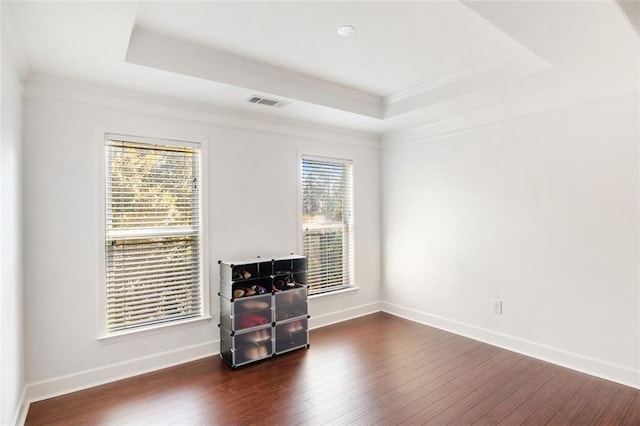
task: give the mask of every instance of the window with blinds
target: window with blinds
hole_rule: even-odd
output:
[[[106,269],[106,331],[110,333],[202,316],[202,278],[200,208],[200,153],[197,146],[163,141],[155,144],[107,136],[105,149],[106,195]]]
[[[347,288],[353,285],[353,281],[352,188],[352,163],[348,161],[307,157],[302,158],[302,198],[303,210],[302,214],[303,252],[308,258],[307,282],[309,287],[309,294],[315,294]]]

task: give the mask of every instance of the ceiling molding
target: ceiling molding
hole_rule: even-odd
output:
[[[339,128],[257,113],[218,107],[205,103],[124,89],[110,86],[74,81],[43,75],[34,75],[27,82],[24,95],[26,101],[37,102],[58,102],[89,105],[133,111],[138,114],[200,123],[220,127],[283,134],[317,142],[355,145],[379,150],[379,138],[377,134]]]
[[[498,57],[474,64],[457,72],[439,77],[419,86],[383,98],[364,92],[319,79],[287,69],[172,37],[139,27],[132,31],[126,56],[126,62],[258,91],[261,96],[283,98],[287,101],[297,100],[353,113],[382,120],[423,108],[448,99],[504,82],[506,74],[511,80],[551,68],[548,63],[527,50],[515,49]]]
[[[640,96],[638,80],[616,81],[609,80],[597,86],[586,86],[570,91],[558,91],[550,93],[533,95],[525,98],[467,114],[463,114],[416,128],[381,135],[380,140],[381,148],[387,148],[392,146],[424,142],[432,138],[439,137],[444,135],[527,116],[601,100],[630,95]]]
[[[623,15],[625,19],[629,24],[632,29],[640,39],[640,3],[636,0],[616,0],[615,2],[618,8]]]
[[[454,73],[432,80],[421,86],[385,98],[385,111],[384,118],[386,119],[423,108],[453,98],[499,85],[540,72],[552,69],[551,65],[531,52],[519,50],[515,50],[496,58],[473,65]]]
[[[126,56],[126,62],[257,91],[260,96],[275,97],[290,102],[296,100],[383,120],[421,109],[458,96],[503,83],[508,75],[510,80],[551,68],[548,63],[527,50],[516,48],[498,57],[474,64],[457,72],[434,79],[426,83],[384,98],[316,78],[290,70],[206,46],[196,44],[138,27],[132,31]]]
[[[432,138],[473,128],[599,100],[639,93],[638,80],[610,81],[596,85],[585,86],[571,91],[561,90],[551,93],[534,95],[508,103],[499,104],[470,113],[454,116],[416,128],[383,134],[361,132],[262,114],[219,107],[210,104],[107,86],[68,80],[42,75],[36,75],[29,78],[25,87],[25,100],[39,102],[63,102],[129,110],[139,114],[195,122],[220,127],[284,134],[325,143],[356,145],[375,149],[386,148],[396,145],[419,143]]]
[[[382,99],[374,95],[280,67],[212,48],[171,37],[142,28],[135,28],[131,35],[125,62],[145,66],[254,90],[262,94],[317,104],[379,119],[382,119]]]
[[[255,8],[253,4],[183,8],[178,4],[121,5],[115,2],[99,3],[68,2],[62,3],[2,2],[2,33],[3,44],[13,45],[12,53],[3,52],[4,59],[9,58],[24,79],[30,64],[37,73],[161,96],[195,103],[201,109],[225,116],[248,117],[254,113],[270,121],[287,120],[294,122],[323,123],[336,128],[348,128],[369,134],[410,134],[414,128],[430,129],[454,119],[511,104],[520,99],[560,90],[571,90],[599,79],[638,77],[638,39],[624,20],[622,5],[630,6],[628,0],[607,0],[596,2],[483,2],[460,0],[450,4],[428,6],[402,3],[402,7],[316,7],[277,7]],[[334,33],[334,16],[345,10],[367,23],[358,37],[343,41]],[[413,25],[393,33],[380,32],[380,24],[392,17],[406,19]],[[280,109],[247,103],[251,96],[274,98],[290,104]],[[107,95],[103,99],[126,108],[129,101],[119,103]],[[217,25],[210,25],[214,11]],[[151,112],[161,106],[147,105]],[[423,27],[427,15],[431,26]],[[15,28],[3,23],[13,20]]]
[[[429,91],[456,83],[483,72],[491,70],[506,65],[515,60],[518,51],[514,50],[497,58],[493,58],[489,60],[469,66],[452,73],[446,74],[426,82],[418,86],[387,96],[383,99],[385,107],[409,99]]]

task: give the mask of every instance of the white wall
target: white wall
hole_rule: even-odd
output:
[[[383,298],[386,310],[535,356],[640,387],[640,328],[638,259],[639,203],[638,173],[639,111],[637,95],[627,95],[509,120],[407,144],[385,146],[382,156],[383,244]],[[491,298],[503,299],[503,316],[490,313]]]
[[[110,99],[108,94],[117,92],[68,83],[61,88],[55,83],[34,83],[27,87],[25,105],[25,170],[24,191],[26,334],[28,399],[36,399],[216,352],[219,333],[217,323],[218,259],[284,254],[299,251],[299,224],[297,215],[299,155],[303,153],[353,159],[356,200],[356,272],[360,290],[341,295],[311,300],[312,325],[379,310],[380,282],[379,261],[379,150],[376,137],[338,133],[326,128],[287,126],[285,122],[269,123],[250,117],[228,117],[177,101],[121,91]],[[98,189],[101,184],[96,168],[103,140],[100,130],[127,130],[142,135],[150,133],[174,137],[208,139],[208,157],[203,160],[208,173],[208,231],[212,322],[127,340],[103,342],[97,340],[100,247]],[[87,95],[80,100],[78,93]]]
[[[1,63],[1,76],[0,91],[1,95],[0,184],[0,424],[12,424],[18,413],[25,381],[23,323],[22,250],[21,200],[22,114],[22,88],[10,61],[7,40],[2,36]]]
[[[212,316],[217,312],[217,259],[299,251],[299,228],[297,210],[299,154],[304,154],[354,159],[357,291],[315,298],[310,302],[313,327],[381,309],[614,380],[640,387],[640,293],[638,283],[638,201],[638,96],[621,96],[514,119],[405,144],[387,145],[380,155],[375,137],[321,127],[247,116],[233,116],[209,107],[131,92],[72,83],[32,79],[26,89],[24,149],[24,270],[28,399],[37,399],[217,352],[218,331],[215,319],[206,324],[169,330],[135,339],[98,342],[99,241],[98,163],[102,129],[208,140],[208,224]],[[504,300],[504,315],[490,313],[491,298]],[[384,258],[383,287],[379,266]]]

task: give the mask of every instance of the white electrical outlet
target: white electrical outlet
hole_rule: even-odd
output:
[[[502,313],[502,300],[500,299],[492,299],[491,302],[491,307],[492,313],[501,315]]]

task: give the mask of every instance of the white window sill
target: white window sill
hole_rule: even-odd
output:
[[[209,314],[204,316],[193,318],[178,322],[174,322],[152,326],[145,328],[127,330],[103,335],[98,337],[98,341],[104,344],[112,343],[134,339],[185,328],[201,325],[210,322],[212,318]]]
[[[322,293],[311,295],[310,294],[309,299],[323,298],[325,297],[339,295],[346,293],[354,292],[359,290],[360,288],[355,286],[343,289]]]

